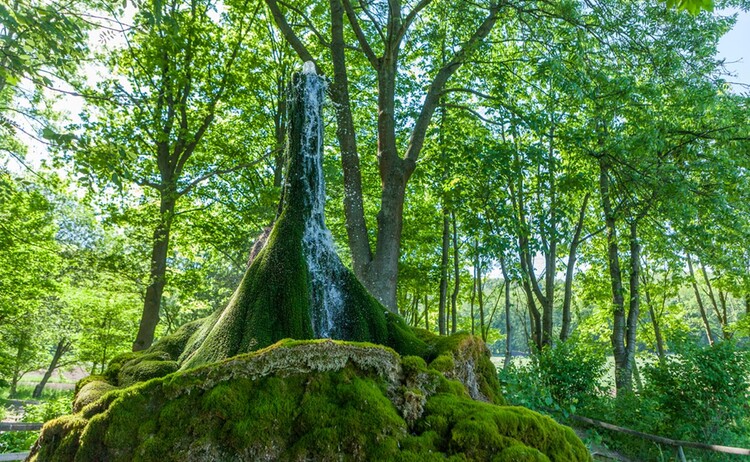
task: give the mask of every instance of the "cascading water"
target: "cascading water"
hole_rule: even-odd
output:
[[[332,236],[325,224],[325,188],[322,164],[322,147],[323,133],[322,110],[327,82],[316,74],[314,63],[308,62],[303,65],[302,77],[297,84],[305,87],[298,92],[304,97],[304,117],[301,145],[305,193],[304,198],[306,215],[302,246],[308,269],[311,304],[311,316],[313,331],[316,337],[321,338],[337,337],[337,322],[343,310],[344,296],[341,285],[343,266],[339,259],[334,246]]]

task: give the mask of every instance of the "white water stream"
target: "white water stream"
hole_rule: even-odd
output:
[[[305,189],[305,208],[310,211],[306,218],[303,239],[303,250],[308,265],[311,302],[312,327],[317,338],[327,338],[336,337],[336,321],[343,310],[344,298],[341,286],[343,266],[339,259],[334,246],[332,236],[325,224],[325,188],[322,163],[322,146],[323,134],[322,111],[327,83],[316,74],[314,63],[308,62],[303,65],[303,72],[298,84],[305,87],[298,89],[303,96],[304,118],[302,134],[302,155]]]

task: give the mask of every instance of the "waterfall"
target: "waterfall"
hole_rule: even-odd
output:
[[[304,197],[306,213],[302,245],[308,268],[311,303],[311,313],[313,332],[317,338],[326,338],[337,337],[336,323],[344,307],[344,296],[341,284],[344,268],[337,255],[331,234],[325,224],[325,188],[322,163],[322,147],[323,133],[322,110],[327,85],[324,79],[316,74],[314,64],[306,61],[298,85],[304,86],[299,93],[304,97],[304,117],[301,145],[305,193]]]

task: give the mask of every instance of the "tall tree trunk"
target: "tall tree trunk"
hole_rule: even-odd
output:
[[[549,227],[543,226],[542,230],[543,240],[547,242],[545,257],[545,290],[544,299],[540,300],[543,306],[542,344],[547,345],[552,345],[553,327],[554,297],[557,257],[557,244],[558,240],[557,223],[557,202],[554,153],[554,134],[555,128],[553,123],[550,129],[549,136],[547,165],[549,177],[549,188],[548,192],[550,200],[549,215]],[[547,235],[546,239],[543,234]]]
[[[284,153],[286,129],[286,96],[285,94],[287,85],[285,80],[286,72],[282,71],[277,79],[276,95],[277,99],[276,111],[274,115],[275,140],[276,144],[274,148],[274,178],[273,185],[278,188],[282,186],[282,180],[284,161]]]
[[[457,232],[457,222],[455,214],[452,210],[451,212],[451,216],[453,228],[453,232],[452,236],[453,240],[453,259],[454,281],[454,285],[451,297],[451,334],[455,334],[457,329],[457,302],[460,286],[459,255]]]
[[[718,291],[719,295],[719,300],[721,307],[722,324],[723,328],[724,339],[726,340],[731,339],[732,335],[728,328],[728,317],[727,298],[727,294],[720,287]]]
[[[687,261],[691,282],[699,309],[699,310],[706,334],[709,345],[713,347],[714,340],[707,314],[700,292],[695,275],[690,254],[687,254]]]
[[[471,334],[475,336],[475,302],[477,291],[477,274],[476,259],[473,266],[472,281],[472,292],[470,302],[470,308],[471,330]]]
[[[632,391],[632,369],[626,346],[627,325],[624,304],[624,297],[618,247],[616,223],[610,192],[609,165],[606,156],[602,156],[599,161],[600,171],[599,186],[607,233],[608,265],[612,294],[613,318],[613,331],[611,339],[615,364],[615,382],[617,394]]]
[[[512,343],[513,333],[511,320],[510,281],[504,255],[500,259],[502,273],[505,284],[504,304],[505,308],[505,319],[506,341],[505,355],[503,367],[505,370],[509,367],[512,357]]]
[[[480,336],[484,337],[485,325],[485,318],[483,298],[483,287],[481,261],[479,251],[479,245],[478,240],[475,240],[475,267],[477,295],[479,312],[479,320]]]
[[[333,67],[333,80],[330,86],[330,93],[337,120],[336,134],[340,149],[344,184],[344,193],[343,198],[346,227],[349,247],[352,253],[352,264],[354,273],[363,283],[367,280],[366,276],[368,266],[372,260],[372,257],[364,211],[360,163],[357,148],[356,131],[351,110],[348,76],[346,65],[343,16],[344,12],[341,0],[329,0],[331,15],[331,59]],[[306,57],[297,46],[295,49],[305,61],[312,60],[308,52]],[[286,40],[291,41],[294,37],[285,32]],[[279,23],[280,18],[276,16],[276,22]],[[266,1],[270,5],[276,2]]]
[[[653,302],[647,282],[643,276],[643,278],[645,299],[649,309],[649,314],[654,332],[658,357],[660,362],[664,363],[666,359],[666,355],[663,338],[659,321],[654,308]]]
[[[438,314],[439,330],[439,335],[447,335],[447,320],[446,311],[448,295],[448,271],[450,244],[450,225],[449,214],[444,207],[443,212],[442,245],[440,287],[439,310]]]
[[[583,201],[576,224],[574,234],[570,245],[564,287],[564,298],[562,310],[562,322],[560,334],[560,340],[564,341],[569,338],[571,329],[572,286],[577,256],[577,250],[580,243],[581,235],[583,228],[584,220],[590,193],[587,193],[584,197]]]
[[[139,351],[150,347],[153,341],[156,327],[160,319],[159,314],[165,281],[170,233],[173,221],[176,202],[173,192],[164,189],[161,196],[160,211],[160,220],[154,232],[153,238],[151,264],[149,282],[146,292],[143,311],[137,335],[133,345],[133,351]]]
[[[635,363],[635,356],[638,321],[640,310],[640,255],[641,247],[637,230],[638,220],[634,219],[630,224],[630,266],[629,295],[630,301],[627,316],[626,353],[627,357],[627,361],[634,373],[637,374],[637,366]],[[636,381],[639,388],[641,388],[640,377],[636,375]]]
[[[17,394],[17,387],[21,377],[22,377],[22,363],[21,359],[27,350],[28,344],[28,338],[21,338],[17,346],[15,360],[13,363],[11,378],[11,382],[8,397],[11,398],[15,398]]]
[[[35,387],[32,396],[34,398],[41,398],[44,389],[53,372],[58,366],[60,360],[69,350],[72,344],[71,342],[64,338],[57,343],[52,359],[41,380]]]
[[[723,338],[727,339],[731,337],[728,332],[726,319],[722,314],[714,293],[711,281],[709,277],[704,263],[700,261],[701,272],[704,278],[707,288],[708,293],[714,312],[715,313],[721,329]]]
[[[424,296],[424,307],[425,325],[425,329],[427,330],[431,329],[429,327],[429,313],[428,300],[428,296],[426,293]]]

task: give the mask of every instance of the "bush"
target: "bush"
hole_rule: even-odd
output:
[[[576,407],[590,402],[595,399],[599,392],[599,384],[605,372],[606,357],[604,353],[574,338],[561,342],[552,347],[548,347],[532,357],[530,363],[524,367],[511,365],[508,369],[498,372],[505,396],[511,403],[540,410],[574,411]]]
[[[546,347],[533,358],[539,371],[543,386],[548,389],[553,400],[562,405],[575,405],[585,402],[598,394],[600,382],[605,372],[606,357],[603,353],[573,337],[567,341],[558,343],[551,347]]]
[[[643,396],[657,403],[664,417],[656,432],[679,439],[690,439],[704,442],[729,444],[748,443],[750,431],[748,402],[750,398],[749,387],[750,361],[747,352],[739,350],[733,341],[723,341],[711,347],[703,347],[687,344],[677,354],[668,356],[663,363],[645,367],[643,371],[646,381]]]

